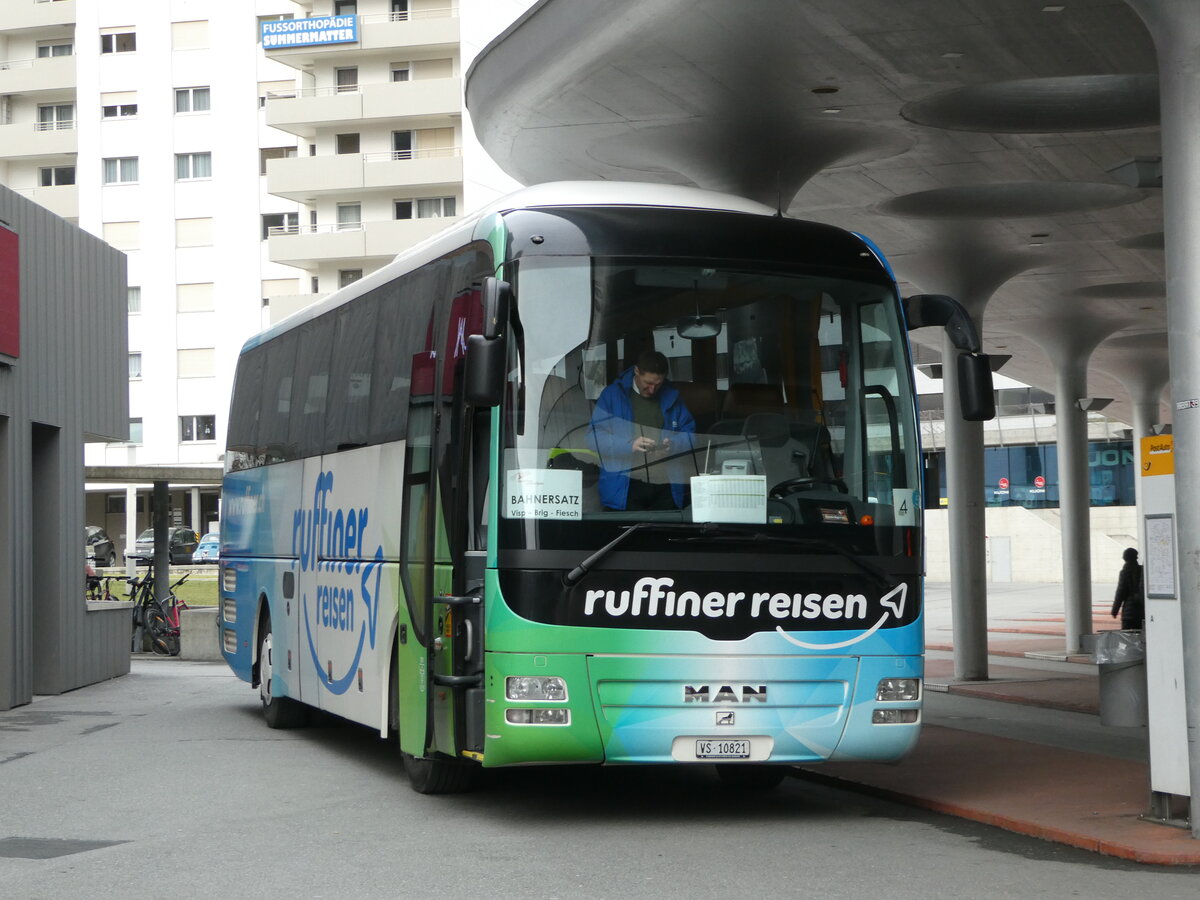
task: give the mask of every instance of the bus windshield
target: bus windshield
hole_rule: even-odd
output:
[[[914,394],[895,290],[882,273],[877,283],[796,268],[670,260],[570,257],[526,257],[516,269],[516,353],[506,407],[499,510],[501,546],[528,550],[596,547],[634,522],[717,523],[764,538],[814,538],[860,552],[888,555],[905,552],[901,529],[918,527],[920,499]],[[672,529],[641,529],[647,540],[662,540]]]

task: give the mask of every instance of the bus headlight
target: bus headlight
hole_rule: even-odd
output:
[[[876,701],[914,701],[920,698],[920,679],[904,678],[885,678],[880,680],[877,686]]]
[[[570,725],[570,711],[562,708],[548,709],[537,709],[515,708],[506,710],[505,716],[507,724],[520,725]]]
[[[914,709],[883,709],[872,712],[872,723],[884,725],[891,724],[913,724],[917,722],[920,710]]]
[[[568,700],[565,680],[556,676],[507,676],[505,686],[505,692],[507,700],[560,702]]]

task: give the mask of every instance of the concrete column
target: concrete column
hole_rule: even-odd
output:
[[[191,519],[190,526],[199,536],[205,534],[205,527],[202,519],[201,506],[201,493],[199,487],[192,487],[190,491]]]
[[[959,414],[959,397],[956,362],[958,351],[947,338],[943,339],[943,396],[947,474],[949,544],[950,559],[952,618],[955,678],[961,680],[986,680],[988,676],[987,640],[986,526],[983,496],[984,474],[983,423],[964,421]],[[976,313],[976,322],[982,330],[981,313]]]
[[[1076,357],[1065,355],[1058,357],[1055,398],[1056,412],[1059,500],[1064,584],[1066,653],[1079,653],[1081,635],[1092,633],[1090,543],[1090,494],[1088,476],[1087,435],[1087,415],[1075,402],[1086,396],[1087,353]]]
[[[138,533],[137,528],[137,487],[129,484],[126,488],[126,499],[125,530],[126,534],[125,547],[126,551],[133,548]],[[131,578],[136,572],[135,564],[130,559],[126,558],[126,575]]]
[[[1191,785],[1200,785],[1200,336],[1200,257],[1194,250],[1200,243],[1200,130],[1195,127],[1195,111],[1200,108],[1200,21],[1194,0],[1127,0],[1147,24],[1158,51],[1163,162],[1169,348],[1172,394],[1174,403],[1175,477],[1177,507],[1176,538],[1178,565]],[[1200,838],[1200,791],[1193,790],[1190,819],[1193,836]]]

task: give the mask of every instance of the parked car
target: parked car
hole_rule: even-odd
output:
[[[114,566],[116,561],[115,545],[104,530],[97,526],[85,526],[85,557],[96,566]]]
[[[193,554],[198,544],[196,533],[190,528],[178,526],[168,527],[170,564],[187,564],[192,562]],[[125,555],[126,559],[145,564],[153,561],[154,553],[154,528],[148,528],[138,535],[132,550],[126,548]]]
[[[219,532],[207,532],[200,540],[192,559],[193,563],[211,563],[215,564],[219,562],[219,551],[220,545]]]

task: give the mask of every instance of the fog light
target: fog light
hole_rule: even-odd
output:
[[[235,592],[237,587],[237,575],[236,570],[231,567],[227,567],[222,570],[222,587],[224,591],[231,593]]]
[[[508,676],[506,680],[506,696],[507,700],[563,702],[567,700],[567,691],[564,679],[554,676]]]
[[[518,725],[570,725],[570,710],[560,708],[556,709],[506,709],[506,720],[509,724]]]
[[[231,597],[223,597],[221,605],[222,620],[231,624],[237,622],[237,606],[236,599]]]
[[[920,680],[909,678],[886,678],[880,680],[877,686],[876,701],[913,701],[920,698]]]
[[[236,653],[238,646],[236,631],[229,629],[222,629],[222,635],[223,647],[226,653]]]
[[[917,722],[919,713],[918,709],[883,709],[873,711],[872,724],[912,724]]]

